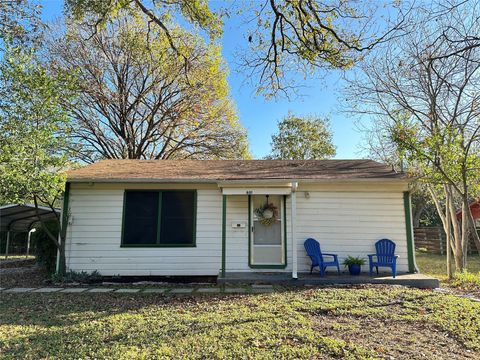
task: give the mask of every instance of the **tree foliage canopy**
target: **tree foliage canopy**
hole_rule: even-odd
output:
[[[275,159],[294,160],[302,160],[325,159],[334,156],[336,152],[335,147],[332,142],[332,134],[329,128],[329,122],[321,118],[314,116],[300,117],[290,114],[278,123],[278,132],[272,136],[272,150],[269,158]]]
[[[269,0],[242,1],[238,3],[227,3],[224,9],[212,10],[213,6],[206,0],[197,1],[185,0],[155,0],[151,2],[140,0],[113,0],[107,1],[83,0],[66,0],[67,11],[77,19],[84,19],[94,30],[105,25],[109,19],[116,17],[121,10],[125,10],[132,14],[142,13],[146,15],[147,22],[159,28],[173,50],[183,56],[173,36],[171,21],[175,16],[194,26],[207,32],[211,39],[217,39],[222,32],[222,14],[245,14],[252,27],[247,37],[249,49],[241,52],[242,64],[245,72],[252,72],[250,77],[257,85],[257,93],[267,96],[288,95],[298,87],[296,76],[312,77],[318,70],[347,69],[363,58],[364,54],[377,45],[394,37],[397,31],[408,27],[409,9],[405,11],[395,0],[381,6],[377,1],[343,0],[328,1],[316,0],[289,1]]]
[[[7,49],[0,66],[0,201],[4,203],[13,203],[38,200],[45,204],[53,205],[61,195],[64,185],[64,172],[69,160],[69,155],[66,151],[66,136],[68,132],[68,116],[60,101],[71,95],[72,77],[64,72],[53,79],[30,52],[25,52],[19,49]]]
[[[49,40],[49,53],[51,68],[54,73],[66,71],[77,74],[78,96],[74,101],[65,104],[73,116],[72,136],[78,148],[78,156],[82,161],[91,162],[99,158],[162,159],[187,158],[201,159],[210,158],[242,158],[248,156],[245,132],[239,125],[236,112],[229,95],[226,69],[218,45],[205,43],[201,37],[185,31],[178,27],[170,28],[170,33],[182,55],[173,50],[158,28],[148,28],[144,16],[134,16],[124,13],[107,23],[104,28],[88,37],[89,27],[75,22],[68,24],[66,35]],[[189,70],[185,73],[182,58],[187,60]]]

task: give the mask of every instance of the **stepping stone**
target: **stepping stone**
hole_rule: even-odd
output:
[[[200,288],[196,290],[196,292],[201,293],[220,293],[220,288],[215,288],[211,287],[213,288]]]
[[[247,290],[244,288],[225,288],[224,292],[227,293],[245,293]]]
[[[85,290],[89,290],[86,288],[64,288],[66,289],[59,291],[62,293],[81,293],[87,291]]]
[[[252,292],[255,293],[273,293],[274,291],[274,289],[272,288],[252,288]]]
[[[140,291],[140,289],[132,289],[124,288],[126,289],[121,288],[123,289],[119,289],[114,292],[117,293],[136,293]]]
[[[173,289],[169,292],[172,294],[189,294],[193,292],[193,289],[191,288],[175,288],[177,289]]]
[[[143,293],[163,293],[168,290],[164,288],[148,288],[143,290]]]
[[[93,288],[87,291],[89,293],[105,293],[113,291],[115,289],[109,288]]]
[[[37,288],[12,288],[4,291],[4,292],[13,293],[22,293],[29,292],[36,289]]]
[[[273,289],[273,285],[259,284],[253,284],[252,287],[252,289]]]
[[[57,292],[64,289],[65,288],[54,288],[44,287],[46,288],[41,288],[33,291],[31,292],[38,293],[50,293]]]

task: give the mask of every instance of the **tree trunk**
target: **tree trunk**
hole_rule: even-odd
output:
[[[60,236],[57,239],[48,228],[44,221],[43,221],[39,215],[38,208],[38,201],[36,196],[34,196],[34,203],[36,211],[37,216],[40,221],[42,227],[45,231],[47,235],[55,245],[58,251],[59,261],[59,267],[58,272],[64,276],[66,268],[65,253],[65,237],[62,231],[62,222],[60,218],[56,217],[57,222]]]
[[[424,204],[420,204],[422,205],[419,205],[413,215],[413,226],[415,227],[419,227],[420,225],[420,220],[423,213],[426,207]]]
[[[453,279],[452,267],[451,256],[451,223],[449,217],[448,218],[448,222],[447,220],[445,225],[446,241],[446,247],[447,269],[447,275],[449,280]],[[447,195],[446,202],[446,214],[448,214],[448,212],[450,199]]]
[[[464,265],[464,252],[462,240],[462,233],[461,228],[456,216],[456,211],[453,192],[451,185],[446,185],[446,194],[449,198],[449,207],[448,211],[450,220],[453,228],[453,235],[452,248],[455,260],[456,271],[463,271]]]
[[[60,241],[59,251],[58,253],[59,259],[59,263],[58,274],[63,275],[65,275],[66,271],[66,266],[65,247],[65,239],[62,237]]]

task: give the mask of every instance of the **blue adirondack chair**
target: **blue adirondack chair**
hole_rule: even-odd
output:
[[[332,254],[322,253],[320,248],[320,244],[314,238],[310,238],[304,241],[304,246],[306,251],[312,262],[311,267],[310,273],[312,273],[313,269],[318,266],[320,270],[320,275],[324,277],[327,266],[336,266],[339,274],[340,272],[340,268],[338,260],[338,256],[336,254]],[[323,256],[328,256],[333,257],[333,261],[325,261]]]
[[[394,254],[396,245],[394,242],[388,239],[381,239],[375,243],[376,254],[372,254],[368,255],[369,258],[370,276],[373,275],[373,267],[375,267],[378,275],[378,267],[390,267],[392,270],[393,279],[396,275],[396,263],[398,256]],[[377,259],[374,262],[374,256]]]

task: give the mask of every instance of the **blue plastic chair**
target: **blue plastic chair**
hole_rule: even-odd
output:
[[[320,248],[320,244],[314,238],[310,238],[304,241],[304,246],[306,251],[312,262],[311,266],[310,273],[312,273],[314,268],[318,266],[320,270],[320,275],[323,276],[325,275],[325,271],[328,266],[336,266],[339,274],[340,274],[340,268],[338,260],[338,256],[336,254],[332,254],[322,253]],[[325,261],[323,256],[329,256],[333,257],[333,261]]]
[[[370,275],[371,277],[373,274],[373,267],[375,267],[378,275],[378,267],[390,267],[392,270],[393,279],[396,275],[396,263],[398,256],[394,254],[396,245],[394,242],[388,239],[381,239],[375,243],[376,254],[372,254],[368,255],[369,259]],[[376,261],[374,261],[373,257],[376,257]]]

